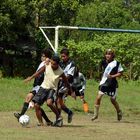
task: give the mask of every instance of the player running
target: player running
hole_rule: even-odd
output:
[[[116,91],[118,87],[118,83],[116,79],[116,78],[121,76],[123,71],[123,69],[121,65],[118,61],[114,60],[115,56],[115,54],[113,50],[112,49],[108,49],[107,51],[106,49],[105,55],[106,63],[108,64],[105,64],[106,66],[101,80],[99,86],[99,91],[95,101],[94,114],[92,118],[91,119],[92,121],[98,118],[100,105],[102,97],[106,94],[106,95],[110,96],[111,103],[112,103],[115,108],[117,112],[117,118],[119,122],[122,118],[122,112],[117,101],[116,100],[117,91]]]

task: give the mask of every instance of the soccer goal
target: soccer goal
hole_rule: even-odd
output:
[[[84,27],[68,26],[43,26],[39,27],[39,28],[43,34],[46,40],[49,44],[55,53],[57,53],[58,49],[59,41],[59,30],[62,29],[77,30],[92,31],[102,31],[111,32],[115,32],[130,33],[140,33],[140,30],[132,30],[122,29],[118,29],[102,28],[98,28],[88,27]],[[53,45],[47,35],[44,30],[48,30],[49,29],[54,29],[55,31],[55,38],[54,45]]]

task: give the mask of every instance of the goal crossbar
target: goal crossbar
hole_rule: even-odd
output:
[[[115,32],[130,33],[140,33],[140,30],[136,30],[124,29],[119,29],[103,28],[98,28],[88,27],[84,27],[68,26],[40,26],[39,28],[43,34],[45,38],[55,53],[57,53],[59,40],[59,29],[63,29],[76,30],[80,30],[95,31],[102,31],[111,32]],[[55,29],[55,43],[53,46],[50,40],[44,31],[44,29]]]

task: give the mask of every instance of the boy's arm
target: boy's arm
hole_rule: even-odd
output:
[[[24,81],[25,82],[31,81],[32,79],[37,77],[42,73],[45,71],[45,66],[42,67],[36,72],[31,76],[27,77]]]
[[[123,72],[118,72],[117,74],[111,75],[109,73],[108,78],[113,78],[120,77],[121,76]]]

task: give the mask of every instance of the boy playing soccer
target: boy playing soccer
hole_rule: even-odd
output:
[[[92,121],[98,118],[100,105],[101,100],[103,96],[103,95],[107,94],[106,95],[110,96],[111,103],[112,103],[115,108],[117,113],[117,118],[119,122],[122,118],[122,112],[117,101],[116,100],[117,91],[116,90],[118,87],[118,83],[116,79],[116,78],[121,76],[123,71],[123,69],[121,65],[118,61],[114,60],[115,54],[113,50],[109,49],[107,51],[106,49],[105,56],[106,62],[107,64],[104,71],[102,78],[99,85],[99,90],[98,94],[96,98],[94,110],[94,114],[92,118],[91,119]]]

